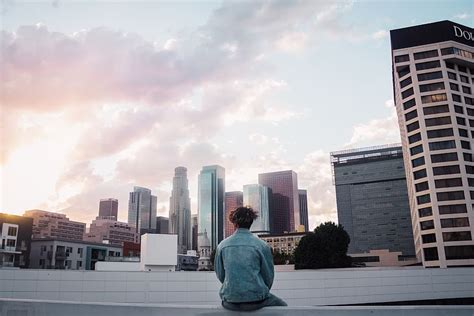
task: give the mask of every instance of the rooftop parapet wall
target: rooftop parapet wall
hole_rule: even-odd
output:
[[[220,305],[218,293],[220,286],[213,272],[109,272],[87,271],[33,270],[0,270],[0,298],[28,299],[110,303],[118,302],[147,304],[212,305]],[[473,297],[474,289],[474,268],[430,269],[412,268],[393,268],[389,269],[377,268],[310,270],[287,272],[277,272],[272,292],[282,298],[291,306],[359,304]]]

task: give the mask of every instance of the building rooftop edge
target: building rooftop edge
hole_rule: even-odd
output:
[[[348,155],[349,156],[356,153],[361,154],[361,153],[377,151],[384,150],[394,149],[402,151],[402,144],[400,143],[391,143],[393,144],[380,145],[368,147],[364,147],[349,149],[337,151],[334,151],[330,153],[331,157]]]

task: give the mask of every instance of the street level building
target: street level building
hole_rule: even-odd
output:
[[[342,151],[330,153],[336,189],[336,194],[338,221],[344,228],[350,236],[350,242],[348,251],[349,255],[369,252],[373,250],[387,249],[392,252],[401,252],[400,259],[400,265],[404,265],[408,259],[413,259],[415,254],[407,189],[402,149],[398,144]]]
[[[173,180],[173,184],[172,193],[170,198],[169,219],[169,227],[168,232],[171,234],[176,234],[178,238],[178,253],[182,254],[186,254],[188,250],[191,250],[192,246],[191,213],[187,174],[187,169],[184,167],[177,167],[175,170],[175,174]]]
[[[151,190],[146,188],[135,186],[133,192],[130,192],[129,198],[128,219],[128,224],[134,227],[136,231],[141,235],[148,233],[154,233],[156,229],[157,197],[151,194]]]
[[[122,248],[120,247],[103,244],[79,241],[62,240],[60,239],[47,238],[45,239],[33,239],[31,243],[30,268],[37,269],[55,269],[78,270],[95,270],[95,264],[99,261],[104,261],[109,257],[122,257]]]
[[[105,199],[101,199],[99,205],[99,214],[98,218],[107,219],[117,220],[118,212],[118,200],[113,198],[109,198]]]
[[[81,222],[71,221],[66,215],[58,213],[39,210],[29,210],[24,213],[24,217],[29,217],[33,219],[33,239],[48,238],[56,238],[66,240],[71,240],[82,241],[86,228],[86,224]]]
[[[295,232],[293,233],[277,234],[263,235],[259,235],[259,238],[265,241],[272,249],[275,252],[291,255],[294,251],[298,245],[300,241],[307,233],[303,232],[299,233]]]
[[[198,182],[198,211],[199,217],[198,248],[205,244],[207,248],[207,242],[204,237],[206,234],[209,241],[210,251],[214,250],[224,237],[224,221],[225,199],[225,170],[222,166],[215,165],[203,167],[199,175]],[[201,249],[199,249],[198,253],[201,253]]]
[[[297,174],[291,170],[282,171],[259,174],[258,179],[259,184],[263,185],[271,189],[272,193],[270,203],[271,207],[270,211],[271,223],[270,229],[272,234],[281,234],[285,232],[292,232],[296,231],[300,224],[299,198],[298,191]]]
[[[241,191],[234,191],[230,192],[226,192],[225,195],[225,216],[224,220],[225,224],[225,235],[224,237],[226,238],[230,236],[235,232],[235,228],[233,224],[229,219],[229,214],[234,210],[239,207],[243,206],[243,192]]]
[[[116,220],[101,218],[103,219],[99,219],[93,220],[89,228],[88,232],[84,234],[84,241],[94,242],[99,243],[105,243],[121,247],[124,242],[129,242],[138,243],[139,239],[139,235],[132,226],[126,223],[117,221]]]
[[[1,235],[0,250],[0,268],[5,267],[29,268],[29,261],[31,245],[31,239],[33,224],[33,220],[27,217],[0,213],[0,231]]]
[[[417,257],[425,267],[445,267],[474,265],[474,161],[473,157],[474,143],[474,30],[470,27],[447,21],[439,22],[392,30],[391,37],[394,95],[403,149],[414,239]]]

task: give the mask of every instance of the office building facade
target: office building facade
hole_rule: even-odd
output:
[[[89,227],[89,231],[84,234],[83,240],[86,241],[100,243],[104,243],[121,247],[125,241],[126,242],[139,243],[139,235],[134,228],[127,223],[120,222],[115,220],[104,218],[98,218],[100,219],[93,220]]]
[[[187,169],[184,167],[177,167],[175,170],[175,174],[173,180],[173,187],[170,199],[169,218],[169,227],[168,232],[171,234],[176,234],[178,237],[178,252],[181,254],[186,254],[186,252],[192,248],[192,240],[191,217],[190,201],[187,174]]]
[[[304,232],[293,232],[295,233],[275,234],[271,234],[259,235],[259,238],[263,240],[271,247],[273,251],[289,255],[293,254],[301,239],[308,233]]]
[[[249,206],[259,215],[252,224],[250,231],[257,234],[270,234],[270,207],[271,189],[262,185],[256,184],[251,184],[249,185],[244,185],[243,190],[243,203],[245,206]]]
[[[233,191],[231,192],[226,192],[225,195],[225,216],[224,220],[225,224],[224,233],[224,237],[226,238],[230,236],[234,233],[235,229],[234,225],[230,222],[229,217],[230,212],[243,205],[243,192],[241,191]]]
[[[168,217],[158,216],[156,218],[156,233],[161,234],[168,234],[169,232],[169,219]]]
[[[191,215],[192,225],[192,250],[198,251],[198,214],[193,214]]]
[[[141,235],[147,233],[154,233],[156,229],[157,197],[152,195],[150,189],[135,186],[133,192],[130,192],[129,198],[128,219],[128,224],[134,227],[136,231]]]
[[[394,96],[403,148],[414,236],[417,256],[425,267],[442,267],[474,265],[474,243],[472,237],[474,233],[474,161],[473,157],[474,141],[474,45],[472,28],[448,21],[432,23],[390,31],[391,36]]]
[[[415,254],[407,189],[402,148],[398,145],[383,146],[342,151],[330,153],[333,170],[337,204],[338,222],[342,225],[349,235],[351,240],[349,245],[348,254],[368,253],[372,250],[387,249],[392,252],[401,252],[400,261],[405,263],[406,259],[413,258]]]
[[[208,243],[204,241],[205,234],[208,237],[211,251],[215,249],[219,243],[224,237],[224,221],[225,199],[225,170],[223,167],[216,165],[203,167],[199,175],[198,182],[198,211],[199,217],[198,230],[198,248]]]
[[[309,224],[308,209],[307,190],[299,189],[298,192],[299,196],[300,216],[300,222],[304,227],[304,231],[307,232],[309,231]]]
[[[33,239],[48,238],[59,238],[65,240],[73,240],[82,241],[86,228],[86,224],[81,222],[71,221],[66,215],[58,213],[39,210],[27,210],[23,216],[33,218]]]
[[[32,230],[33,228],[33,219],[27,217],[0,213],[0,268],[7,267],[28,268],[30,255]]]
[[[259,184],[263,185],[271,189],[272,193],[270,203],[271,207],[270,212],[270,216],[272,220],[270,229],[272,234],[280,234],[286,232],[292,232],[296,231],[300,224],[299,198],[298,189],[297,174],[291,170],[283,171],[259,174],[258,179]]]
[[[101,199],[99,203],[99,214],[97,218],[117,220],[118,216],[118,200],[113,198],[108,198],[106,199]]]

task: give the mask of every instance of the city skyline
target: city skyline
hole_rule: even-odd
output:
[[[392,100],[391,65],[388,29],[448,19],[467,25],[472,17],[471,2],[439,3],[424,11],[422,2],[405,3],[403,9],[394,3],[381,4],[358,2],[313,2],[276,4],[208,2],[204,4],[58,3],[40,2],[33,3],[2,2],[2,56],[6,56],[0,63],[8,88],[2,98],[0,173],[1,185],[0,210],[20,215],[26,209],[44,209],[62,212],[73,220],[89,222],[96,216],[97,203],[101,198],[112,196],[119,200],[119,220],[126,221],[127,194],[134,184],[150,187],[158,196],[158,215],[166,215],[173,168],[177,165],[188,166],[190,196],[197,197],[197,175],[201,166],[217,163],[226,167],[228,191],[239,190],[245,184],[257,182],[257,173],[288,169],[295,170],[300,176],[300,186],[308,189],[308,206],[311,228],[326,220],[336,220],[335,195],[331,182],[329,152],[337,149],[398,142],[400,138]],[[247,17],[248,27],[235,29],[238,15]],[[148,69],[160,69],[170,75],[163,78]],[[192,198],[191,212],[197,213],[197,199]],[[15,86],[16,78],[33,78]],[[11,55],[10,45],[18,46],[17,55]],[[364,105],[364,111],[353,111],[357,105]],[[349,93],[340,93],[340,87],[346,87]],[[348,51],[359,60],[346,57]],[[41,77],[49,71],[51,80]],[[332,137],[312,137],[330,133]],[[92,69],[84,66],[93,61]],[[58,81],[65,84],[58,90]],[[40,64],[50,68],[33,67]]]

